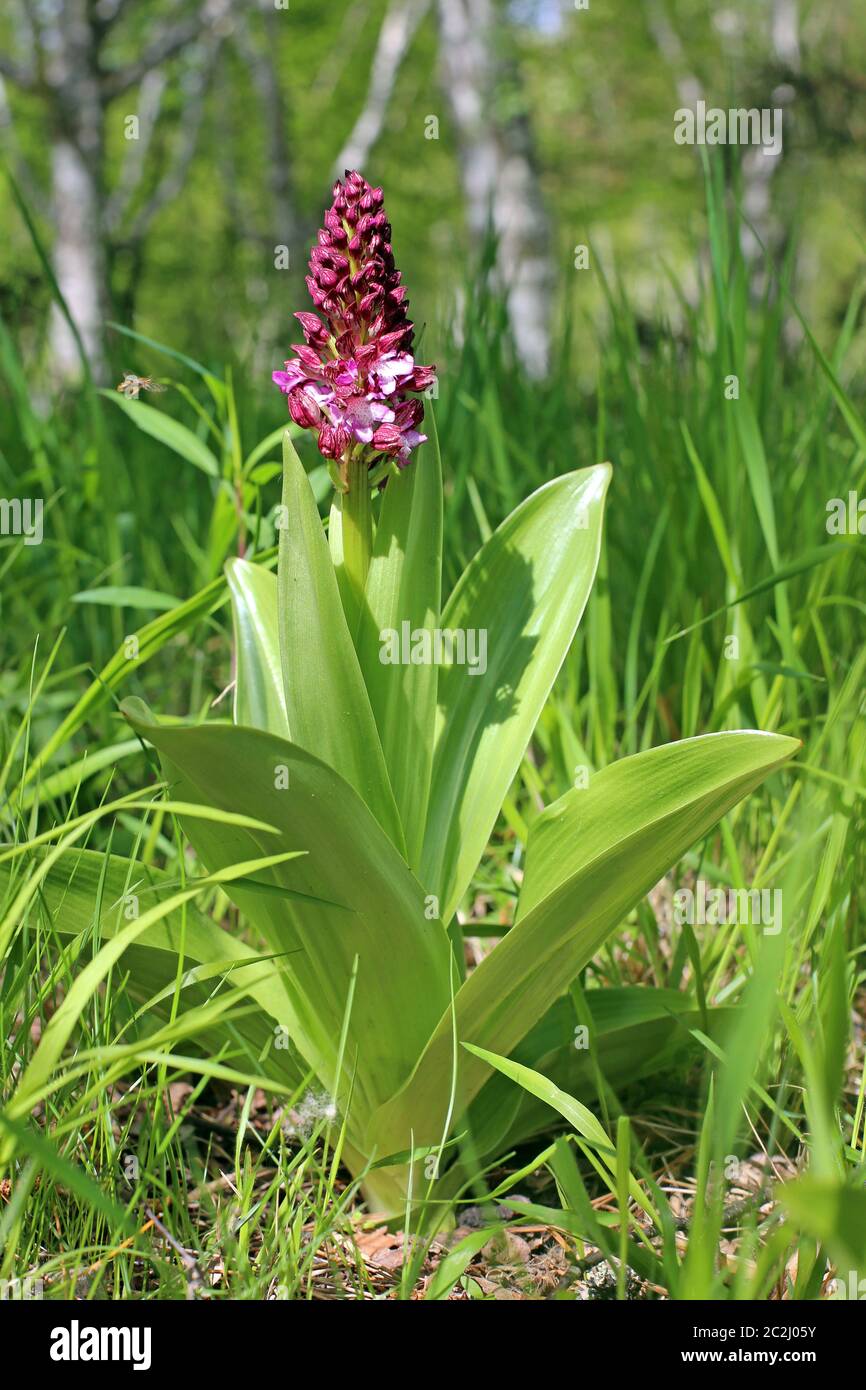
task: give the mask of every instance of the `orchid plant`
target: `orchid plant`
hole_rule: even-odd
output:
[[[343,1161],[360,1175],[374,1209],[396,1213],[422,1172],[447,1201],[475,1166],[549,1124],[548,1107],[513,1083],[529,1069],[588,1097],[597,1068],[615,1083],[662,1065],[688,1039],[693,1007],[686,995],[644,989],[587,991],[587,1018],[578,1020],[570,987],[616,927],[685,851],[794,752],[796,741],[760,732],[719,733],[654,748],[593,773],[538,815],[529,830],[515,920],[492,951],[467,975],[459,910],[587,603],[598,562],[610,469],[605,463],[556,478],[525,499],[473,556],[446,603],[442,601],[443,498],[439,450],[420,432],[433,368],[418,365],[381,191],[353,172],[337,185],[310,263],[308,285],[316,312],[298,313],[305,341],[275,376],[295,425],[313,432],[336,487],[326,535],[305,470],[286,431],[278,572],[238,558],[228,563],[237,655],[233,723],[161,724],[135,699],[123,705],[129,723],[158,751],[167,784],[197,855],[266,944],[267,960],[196,915],[183,928],[184,961],[207,973],[232,954],[233,985],[253,1006],[233,1026],[272,1078],[287,1087],[311,1072],[343,1118]],[[179,929],[169,916],[137,937],[166,963],[179,948]],[[469,632],[484,635],[484,667],[459,660]],[[106,902],[129,875],[118,861],[107,874]],[[573,1045],[578,1021],[589,1024],[591,1056]]]

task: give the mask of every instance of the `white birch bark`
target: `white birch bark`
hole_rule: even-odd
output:
[[[490,0],[438,0],[443,85],[456,123],[463,186],[470,232],[478,243],[491,225],[497,239],[497,268],[500,285],[508,297],[509,316],[519,357],[530,376],[543,377],[549,368],[553,273],[550,251],[550,227],[535,168],[529,120],[521,114],[504,121],[496,116],[498,83],[502,75],[502,64],[496,57],[498,12]]]

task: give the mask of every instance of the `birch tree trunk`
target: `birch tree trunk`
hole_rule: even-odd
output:
[[[499,284],[508,297],[509,316],[519,356],[528,373],[539,379],[549,370],[553,275],[550,228],[537,177],[529,118],[521,111],[504,119],[497,114],[501,84],[516,81],[516,72],[497,52],[501,20],[493,0],[438,0],[442,79],[457,131],[461,173],[470,233],[479,244],[491,226],[497,238],[497,268]]]
[[[46,102],[51,148],[51,217],[55,231],[53,262],[55,277],[82,346],[59,308],[52,309],[50,336],[54,370],[61,378],[74,379],[83,374],[82,349],[95,379],[104,380],[106,370],[105,323],[110,307],[110,255],[112,233],[118,231],[142,170],[143,147],[128,180],[122,178],[112,200],[106,198],[104,137],[106,112],[111,101],[141,86],[144,93],[130,99],[131,113],[148,125],[143,107],[140,114],[135,104],[149,100],[143,86],[154,72],[195,41],[202,40],[212,58],[219,45],[222,29],[231,27],[231,0],[201,0],[199,5],[179,3],[148,27],[148,41],[125,67],[104,61],[104,49],[114,24],[127,14],[128,0],[16,0],[28,52],[24,61],[0,51],[0,76]],[[188,138],[179,140],[175,165],[162,179],[148,206],[137,215],[130,235],[141,238],[155,210],[179,193],[195,144]],[[188,128],[198,131],[198,112],[210,71],[208,67],[200,83],[193,83]],[[247,9],[252,0],[235,0]],[[152,117],[158,114],[159,96]]]
[[[104,323],[108,315],[109,297],[103,209],[103,105],[99,85],[98,42],[87,0],[65,0],[55,8],[47,9],[42,38],[52,96],[52,204],[55,227],[54,271],[60,290],[79,333],[95,379],[102,380],[105,370]],[[80,375],[82,368],[78,347],[63,315],[55,305],[52,312],[51,345],[56,369],[64,379]]]
[[[54,269],[59,288],[78,332],[94,378],[102,382],[105,374],[104,327],[109,307],[106,258],[101,225],[101,201],[93,171],[72,139],[59,136],[52,146],[52,194],[56,231]],[[78,346],[67,322],[58,307],[53,305],[50,332],[53,365],[63,380],[81,375],[82,366]]]

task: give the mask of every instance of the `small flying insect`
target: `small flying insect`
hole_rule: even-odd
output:
[[[127,398],[137,400],[141,390],[156,393],[164,392],[166,388],[149,377],[143,377],[129,372],[125,372],[121,383],[117,385],[116,390],[121,393]]]

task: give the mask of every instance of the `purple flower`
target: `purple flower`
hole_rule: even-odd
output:
[[[435,381],[435,368],[416,365],[411,351],[414,325],[408,320],[406,291],[394,261],[381,188],[372,188],[357,171],[347,171],[344,182],[334,183],[333,200],[310,256],[307,286],[318,313],[297,312],[306,342],[291,347],[295,357],[285,363],[286,370],[273,372],[273,380],[287,396],[291,418],[302,427],[317,431],[320,452],[328,459],[345,461],[350,450],[358,448],[369,470],[391,457],[401,468],[409,462],[411,451],[427,438],[417,430],[423,418],[423,402],[406,393],[424,391]]]

